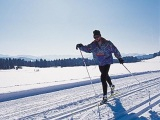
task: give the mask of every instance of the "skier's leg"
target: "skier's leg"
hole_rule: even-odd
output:
[[[104,96],[107,95],[107,88],[106,75],[105,66],[99,66],[99,69],[101,73],[101,79],[103,91],[103,94]]]
[[[108,73],[110,68],[110,64],[106,64],[108,65],[105,65],[106,79],[110,87],[112,86],[112,82],[110,77]]]
[[[106,79],[111,89],[111,94],[113,94],[114,93],[115,85],[113,85],[110,77],[108,73],[110,68],[110,65],[106,65],[105,67],[106,75]]]

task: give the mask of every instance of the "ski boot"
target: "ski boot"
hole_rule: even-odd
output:
[[[115,85],[112,85],[110,86],[111,90],[111,95],[115,94],[114,93]]]
[[[108,99],[107,100],[107,95],[105,95],[104,94],[103,99],[100,103],[100,105],[102,105],[106,103]]]

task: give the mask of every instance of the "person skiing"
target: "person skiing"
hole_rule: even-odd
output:
[[[108,83],[111,89],[111,94],[113,94],[114,93],[115,85],[113,85],[110,77],[108,73],[110,68],[110,65],[113,64],[113,58],[112,53],[114,53],[115,57],[119,60],[120,64],[123,64],[124,62],[119,51],[116,47],[110,40],[106,40],[105,38],[101,37],[101,34],[99,30],[95,30],[94,29],[93,34],[94,41],[87,45],[79,44],[76,45],[76,49],[78,49],[78,48],[83,51],[87,53],[91,53],[93,54],[93,58],[97,60],[99,67],[99,69],[101,73],[101,79],[103,91],[103,101],[102,99],[101,104],[105,103],[107,100],[107,83]]]

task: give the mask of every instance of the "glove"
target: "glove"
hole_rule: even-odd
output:
[[[76,50],[77,49],[83,46],[83,44],[77,44],[76,46]]]
[[[120,64],[123,64],[124,62],[125,61],[121,58],[118,59]]]

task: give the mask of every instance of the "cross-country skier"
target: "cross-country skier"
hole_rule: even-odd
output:
[[[76,49],[78,49],[78,48],[83,51],[88,53],[92,53],[93,54],[93,58],[97,60],[99,67],[99,69],[101,73],[101,79],[103,91],[103,100],[101,102],[102,104],[106,102],[107,100],[107,81],[111,89],[111,94],[113,94],[115,86],[115,85],[112,84],[111,79],[108,73],[110,68],[110,65],[113,64],[113,59],[112,54],[113,52],[115,56],[119,61],[122,65],[124,62],[124,60],[122,58],[120,53],[113,43],[111,41],[104,39],[106,38],[101,37],[101,34],[99,30],[94,30],[93,33],[93,37],[95,40],[91,43],[87,45],[79,44],[76,45]]]

